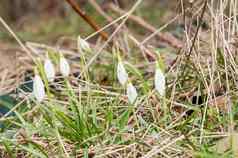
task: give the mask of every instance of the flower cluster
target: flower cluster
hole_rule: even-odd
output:
[[[138,94],[137,95],[137,91],[136,89],[133,85],[129,80],[128,75],[122,61],[121,60],[121,59],[118,55],[118,62],[119,60],[117,67],[117,76],[119,83],[123,86],[127,85],[126,91],[129,102],[132,104],[134,103],[136,99]]]
[[[138,95],[136,89],[130,81],[129,81],[127,72],[120,57],[118,57],[117,72],[117,76],[119,83],[123,86],[127,85],[126,91],[129,102],[132,104],[134,103]],[[165,94],[166,85],[165,81],[165,77],[157,61],[156,66],[154,80],[155,88],[158,93],[162,96],[166,95]]]
[[[117,77],[120,84],[124,87],[126,87],[126,94],[128,98],[128,100],[130,104],[134,104],[138,95],[137,90],[129,79],[128,74],[121,59],[119,55],[118,56],[117,73]],[[156,62],[156,66],[155,70],[154,79],[155,90],[161,95],[159,96],[165,96],[166,85],[165,76],[158,62]],[[35,76],[33,82],[33,94],[36,99],[38,102],[42,102],[44,99],[46,94],[45,92],[45,88],[44,83],[41,78],[38,72],[36,70],[35,72]],[[55,66],[52,61],[48,56],[48,53],[47,56],[44,62],[44,71],[46,78],[48,82],[53,82],[55,78],[56,73],[55,72]],[[65,57],[61,54],[60,55],[59,64],[59,68],[61,75],[65,78],[69,76],[70,72],[70,66],[68,62]],[[83,39],[79,36],[78,39],[78,44],[79,50],[84,51],[90,51],[90,47],[88,43]]]
[[[42,80],[42,79],[37,71],[35,71],[35,76],[33,82],[33,94],[35,98],[38,102],[42,102],[44,99],[46,94],[45,93],[45,88],[44,83]],[[44,71],[46,78],[48,82],[53,82],[55,78],[56,73],[55,72],[55,67],[52,61],[48,56],[48,53],[47,56],[44,62]],[[60,54],[59,65],[59,69],[62,76],[66,78],[67,77],[69,76],[70,72],[70,66],[68,62],[62,54]],[[91,51],[91,49],[89,43],[85,40],[78,36],[78,48],[80,52],[84,52]]]
[[[44,83],[41,78],[38,72],[36,70],[35,72],[35,76],[33,82],[33,94],[35,98],[38,102],[42,102],[44,99],[46,94],[45,92],[45,88]],[[47,57],[44,62],[44,71],[48,82],[53,82],[55,78],[55,68],[53,63],[51,59],[47,56]],[[60,56],[59,64],[59,68],[61,73],[63,77],[68,77],[70,73],[70,66],[68,62],[62,54]]]

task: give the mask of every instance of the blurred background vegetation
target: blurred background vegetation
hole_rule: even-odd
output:
[[[31,40],[39,42],[54,42],[59,37],[65,36],[76,37],[79,33],[83,36],[87,35],[93,32],[91,28],[82,18],[77,15],[65,1],[59,0],[40,0],[42,1],[34,0],[0,0],[0,14],[8,23],[11,26],[21,39],[26,41]],[[171,14],[174,13],[176,7],[177,1],[157,0],[146,0],[137,10],[134,14],[138,15],[157,28],[165,21],[166,21]],[[135,2],[135,0],[95,0],[108,14],[116,19],[119,16],[108,9],[107,6],[109,3],[113,3],[117,5],[124,10],[129,10]],[[78,0],[78,3],[87,14],[91,17],[101,26],[105,26],[108,22],[100,15],[97,12],[92,6],[89,1],[85,0]],[[0,41],[11,41],[12,39],[6,32],[0,30]],[[131,27],[136,28],[137,33],[141,34],[145,33],[144,29],[140,29],[140,27],[134,27],[133,23],[128,22],[129,29]]]

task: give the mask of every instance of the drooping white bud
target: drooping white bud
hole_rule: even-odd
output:
[[[78,37],[78,42],[77,40],[78,44],[78,49],[82,51],[90,51],[91,49],[89,44],[86,40],[82,39],[79,35]]]
[[[44,100],[45,94],[45,89],[44,84],[41,78],[38,74],[36,74],[33,81],[33,94],[36,99],[38,102],[42,102]]]
[[[124,86],[126,83],[128,79],[128,75],[125,68],[124,67],[123,63],[120,61],[119,62],[117,66],[117,77],[121,85]]]
[[[130,103],[133,104],[136,99],[138,94],[137,95],[137,91],[136,88],[131,84],[133,83],[128,83],[127,86],[127,96]]]
[[[165,85],[166,87],[165,83],[166,85],[165,81],[165,77],[163,73],[159,67],[157,67],[155,73],[155,77],[154,81],[155,83],[155,88],[159,93],[162,97],[163,96],[165,95],[165,90],[166,89]]]
[[[62,56],[64,55],[61,55],[60,60],[60,71],[63,76],[64,77],[68,77],[70,73],[70,67],[68,61]]]
[[[50,82],[54,81],[55,75],[55,70],[54,66],[52,62],[49,58],[47,58],[44,63],[44,68],[46,76],[49,82]]]

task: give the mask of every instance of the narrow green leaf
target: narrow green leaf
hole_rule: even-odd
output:
[[[120,130],[123,130],[127,124],[129,119],[130,114],[130,110],[129,109],[127,110],[121,114],[120,118],[119,116],[119,122],[118,120]]]

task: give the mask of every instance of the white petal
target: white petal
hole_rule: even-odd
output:
[[[91,49],[88,42],[87,41],[83,39],[79,36],[78,39],[78,46],[79,50],[85,51],[89,51]]]
[[[67,61],[64,57],[60,57],[60,70],[61,74],[65,77],[68,77],[70,73],[70,67],[68,62]]]
[[[162,71],[160,70],[162,69],[157,68],[155,74],[155,81],[154,79],[155,83],[155,88],[159,93],[162,97],[163,96],[165,95],[165,77]]]
[[[131,84],[133,83],[128,83],[127,86],[127,96],[130,103],[131,103],[132,105],[137,97],[137,92],[136,88]]]
[[[90,47],[88,42],[84,40],[81,40],[81,45],[83,50],[90,50]]]
[[[43,82],[39,75],[35,75],[33,82],[33,94],[37,101],[39,102],[43,101],[43,100],[45,96],[45,90]]]
[[[117,77],[120,83],[120,84],[124,86],[126,83],[128,79],[128,75],[124,67],[122,62],[119,62],[117,68]]]
[[[53,64],[51,60],[50,59],[46,59],[44,64],[44,68],[46,75],[47,78],[49,82],[52,82],[54,80],[55,76],[55,69]]]

